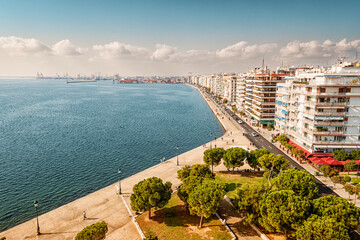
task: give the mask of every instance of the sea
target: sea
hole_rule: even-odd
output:
[[[118,169],[121,168],[121,179],[125,178],[160,163],[161,158],[169,159],[177,155],[177,145],[179,154],[197,147],[211,140],[210,132],[215,137],[220,137],[225,132],[197,89],[183,84],[115,84],[111,81],[103,81],[66,84],[66,80],[56,79],[7,78],[0,80],[0,232],[10,228],[35,217],[34,199],[39,202],[38,212],[42,214],[119,181]]]

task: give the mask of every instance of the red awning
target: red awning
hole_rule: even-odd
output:
[[[329,164],[325,161],[321,159],[316,160],[312,161],[314,164],[319,165],[331,165]]]
[[[323,159],[330,165],[341,165],[345,164],[345,161],[340,161],[333,159],[329,159],[327,160]]]

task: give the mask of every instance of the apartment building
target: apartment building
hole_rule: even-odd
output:
[[[298,69],[294,78],[288,78],[282,83],[278,85],[278,95],[276,99],[276,128],[282,132],[287,134],[292,140],[309,151],[323,153],[332,152],[337,149],[342,149],[345,151],[349,151],[360,148],[360,65],[357,61],[353,63],[340,63],[327,69],[322,68],[316,69]]]
[[[256,69],[245,78],[245,113],[250,119],[250,124],[255,125],[265,126],[270,123],[274,123],[275,113],[276,88],[278,83],[282,83],[287,74],[279,74],[275,72],[272,72],[268,69]]]

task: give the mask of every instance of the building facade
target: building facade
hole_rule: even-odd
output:
[[[360,65],[357,62],[353,63],[343,63],[335,65],[328,69],[319,68],[315,69],[297,70],[295,77],[287,80],[277,87],[278,95],[276,101],[276,128],[281,132],[286,134],[295,142],[310,152],[327,153],[339,149],[346,151],[360,148]]]

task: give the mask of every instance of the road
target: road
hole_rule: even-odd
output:
[[[247,124],[245,120],[241,119],[230,110],[222,105],[217,99],[211,96],[208,92],[204,91],[207,95],[210,98],[216,103],[223,112],[235,125],[239,130],[244,131],[246,137],[258,148],[266,148],[271,152],[277,155],[279,154],[284,155],[285,159],[289,161],[291,167],[295,167],[297,169],[307,171],[300,164],[285,154],[279,149],[266,139],[262,135],[258,133],[258,136],[254,137],[252,133],[257,131]],[[320,197],[329,195],[333,195],[340,196],[320,181],[318,179],[314,178],[317,184],[319,191],[318,196]],[[239,124],[237,120],[242,120],[243,123]]]

